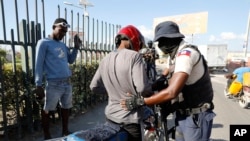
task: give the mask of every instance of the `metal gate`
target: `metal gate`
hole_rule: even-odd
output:
[[[18,0],[13,0],[13,6],[15,10],[15,22],[16,20],[15,26],[9,30],[6,27],[6,16],[10,15],[5,13],[5,8],[10,8],[4,5],[11,0],[0,0],[0,12],[1,16],[0,31],[3,34],[0,37],[0,48],[7,47],[7,56],[9,56],[9,60],[6,60],[6,56],[0,56],[0,139],[2,138],[7,141],[9,140],[12,133],[18,140],[22,137],[24,132],[32,133],[39,129],[40,113],[40,101],[37,101],[33,92],[35,87],[34,82],[35,50],[37,41],[42,38],[46,37],[46,26],[52,23],[46,23],[46,16],[44,12],[46,9],[44,0],[39,1],[35,0],[26,0],[26,7],[21,9],[26,9],[26,18],[19,20],[19,7]],[[72,77],[73,81],[73,104],[72,113],[76,113],[80,111],[85,110],[91,105],[97,102],[101,102],[107,98],[105,97],[93,95],[89,89],[89,84],[100,60],[109,52],[115,48],[114,40],[112,40],[121,27],[120,25],[115,25],[86,16],[80,13],[68,12],[65,7],[63,17],[71,24],[71,28],[66,36],[63,40],[71,49],[73,45],[72,37],[76,34],[79,34],[84,45],[80,48],[80,54],[74,64],[70,66],[74,73]],[[31,1],[35,3],[35,15],[35,19],[30,19],[29,5]],[[38,9],[41,9],[42,17],[41,21],[38,20]],[[60,12],[61,8],[59,4],[57,8],[58,10],[57,17],[62,17]],[[8,32],[10,35],[10,39],[7,39]],[[72,28],[76,25],[76,29]]]

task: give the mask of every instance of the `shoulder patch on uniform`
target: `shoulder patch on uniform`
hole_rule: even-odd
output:
[[[178,54],[178,56],[184,55],[189,56],[191,55],[191,51],[187,50],[183,49],[185,50],[181,50]]]

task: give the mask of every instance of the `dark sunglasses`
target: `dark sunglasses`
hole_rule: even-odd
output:
[[[70,28],[70,25],[64,22],[59,23],[53,25],[55,26],[61,26],[66,28]]]
[[[61,29],[60,27],[59,32],[66,33],[67,31],[68,30],[64,30],[62,27]]]

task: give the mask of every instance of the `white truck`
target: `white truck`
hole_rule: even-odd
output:
[[[227,44],[210,44],[206,45],[198,45],[198,48],[205,58],[208,64],[208,65],[210,72],[217,71],[226,71],[226,67],[227,51]]]

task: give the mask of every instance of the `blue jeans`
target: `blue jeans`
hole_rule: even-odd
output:
[[[72,107],[72,86],[70,83],[69,79],[58,79],[56,80],[51,80],[47,81],[45,89],[45,97],[44,110],[47,111],[51,111],[55,110],[58,103],[59,101],[61,106],[64,109],[68,109]]]
[[[207,111],[201,113],[188,116],[183,116],[178,113],[176,113],[176,123],[177,121],[176,131],[175,135],[176,139],[175,141],[209,141],[209,140],[211,133],[213,122],[213,118],[215,117],[215,113],[212,111]]]
[[[157,71],[156,73],[156,68],[155,64],[151,63],[148,62],[147,65],[147,71],[146,69],[147,75],[149,78],[150,79],[153,81],[157,80],[156,79]]]

